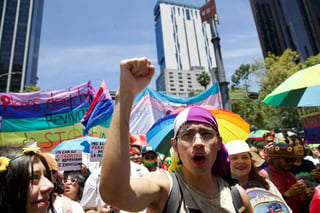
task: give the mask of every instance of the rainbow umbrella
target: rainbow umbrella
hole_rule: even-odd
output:
[[[250,128],[248,123],[239,115],[235,113],[222,109],[215,108],[209,105],[205,105],[201,106],[207,109],[214,115],[217,120],[219,128],[220,135],[222,136],[224,142],[226,143],[232,140],[240,139],[241,140],[246,140],[250,133]],[[167,155],[171,146],[171,139],[173,136],[173,126],[175,118],[179,112],[185,108],[179,108],[170,115],[163,118],[158,121],[150,128],[146,134],[148,143],[153,149],[159,152]]]
[[[266,97],[263,102],[270,105],[281,106],[311,107],[312,106],[320,106],[320,100],[319,96],[320,92],[320,64],[303,69],[295,73],[290,77],[282,83],[274,90],[269,94]]]
[[[266,132],[270,132],[270,130],[267,130],[261,129],[259,130],[251,131],[250,135],[249,135],[248,139],[255,140],[263,140],[263,137],[262,137]]]

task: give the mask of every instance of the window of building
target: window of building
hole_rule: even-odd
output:
[[[188,9],[186,9],[186,19],[189,20],[190,20],[190,10]]]

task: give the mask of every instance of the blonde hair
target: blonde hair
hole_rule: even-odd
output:
[[[181,161],[180,160],[179,154],[176,152],[175,151],[172,146],[170,149],[171,162],[172,162],[168,169],[169,172],[173,171],[181,167],[182,165]]]

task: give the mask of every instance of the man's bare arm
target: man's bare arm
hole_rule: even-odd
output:
[[[135,96],[144,89],[150,82],[154,73],[154,68],[148,59],[144,58],[136,58],[122,61],[120,65],[120,86],[116,95],[114,111],[110,127],[108,132],[107,139],[103,154],[99,189],[102,199],[109,204],[120,209],[129,210],[137,210],[142,209],[152,202],[154,198],[153,195],[158,196],[152,192],[160,191],[157,185],[147,181],[138,180],[130,181],[129,143],[129,125],[131,109]]]

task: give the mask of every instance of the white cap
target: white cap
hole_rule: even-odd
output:
[[[233,140],[229,142],[225,145],[227,149],[229,155],[239,154],[242,153],[249,152],[251,151],[248,145],[245,141],[239,140]]]
[[[245,153],[247,152],[251,154],[253,162],[256,167],[260,167],[265,161],[260,155],[255,152],[250,150],[249,146],[245,141],[239,140],[234,140],[232,141],[231,141],[226,144],[225,145],[227,149],[229,156],[232,155],[243,153]]]

